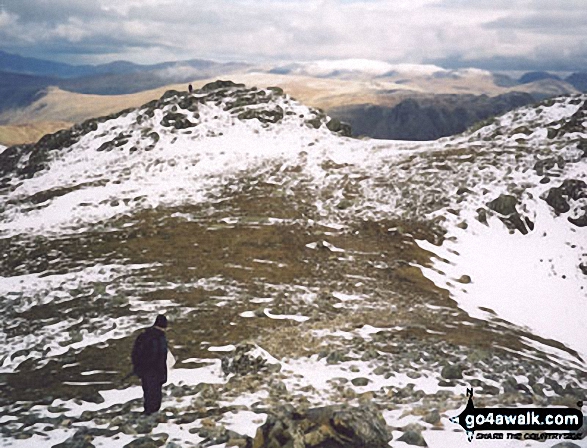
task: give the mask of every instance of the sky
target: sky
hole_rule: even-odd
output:
[[[436,64],[448,68],[475,67],[492,70],[537,70],[568,71],[587,70],[587,0],[580,0],[0,0],[0,49],[13,53],[77,64],[88,63],[93,64],[124,60],[145,64],[194,58],[261,63],[359,58],[398,63]]]

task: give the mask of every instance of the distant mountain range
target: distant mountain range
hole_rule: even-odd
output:
[[[587,72],[573,73],[565,78],[546,72],[529,72],[516,79],[508,76],[475,69],[448,70],[434,65],[390,64],[382,61],[356,60],[296,62],[284,65],[253,66],[245,63],[222,63],[199,59],[143,65],[122,61],[96,65],[74,65],[16,55],[0,51],[0,125],[27,126],[16,130],[10,129],[10,139],[5,129],[0,129],[0,143],[10,144],[36,140],[42,130],[59,128],[92,117],[97,113],[111,113],[126,107],[137,107],[136,98],[129,96],[127,105],[120,95],[141,94],[141,100],[148,101],[151,90],[192,83],[197,86],[218,78],[228,78],[250,85],[277,85],[311,106],[322,108],[328,113],[351,124],[354,134],[389,139],[428,140],[461,132],[475,122],[545,98],[587,91]],[[72,95],[54,95],[55,90],[48,87],[56,87]],[[99,101],[94,97],[86,97],[74,94],[102,95]],[[63,102],[76,102],[68,107]]]
[[[94,77],[102,75],[116,75],[146,72],[154,72],[181,67],[184,68],[189,67],[195,70],[204,70],[219,66],[235,65],[231,63],[224,64],[202,59],[194,59],[182,61],[167,62],[150,65],[143,65],[125,61],[115,61],[107,64],[89,65],[73,65],[34,58],[25,57],[18,55],[8,53],[0,50],[0,71],[17,73],[64,79],[88,77]],[[242,66],[247,64],[236,64]]]
[[[50,86],[56,86],[69,91],[80,93],[106,95],[115,95],[133,93],[174,83],[183,82],[211,77],[221,74],[227,74],[248,67],[245,63],[220,63],[212,61],[196,59],[148,65],[140,65],[125,61],[116,61],[108,64],[92,65],[73,65],[33,58],[28,58],[0,51],[0,111],[30,104],[36,93]]]

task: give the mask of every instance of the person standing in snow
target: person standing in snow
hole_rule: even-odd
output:
[[[153,326],[146,329],[137,337],[134,343],[131,357],[133,366],[133,371],[141,380],[144,396],[144,414],[149,415],[160,410],[162,399],[162,386],[167,380],[167,352],[168,352],[166,335],[167,323],[167,318],[163,315],[158,315]]]
[[[189,84],[188,89],[189,93],[191,94],[193,92],[193,88],[192,84]]]

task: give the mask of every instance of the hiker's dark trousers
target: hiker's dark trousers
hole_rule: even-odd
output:
[[[162,386],[163,384],[158,376],[154,375],[146,375],[141,378],[142,382],[142,386],[144,394],[144,413],[148,415],[149,414],[156,412],[160,409],[162,400]]]

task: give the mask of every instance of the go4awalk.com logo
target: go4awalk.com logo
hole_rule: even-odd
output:
[[[543,431],[578,431],[583,425],[583,415],[579,409],[567,408],[475,408],[473,402],[473,390],[469,388],[467,392],[468,399],[467,406],[460,415],[450,418],[452,422],[460,425],[466,432],[469,442],[475,437],[475,431],[540,431],[542,434],[532,433],[508,433],[506,438],[502,432],[489,434],[485,433],[478,433],[476,439],[536,439],[540,440],[551,439],[580,439],[582,434],[572,432],[552,434],[543,433]],[[583,402],[578,402],[578,407],[582,406]]]

